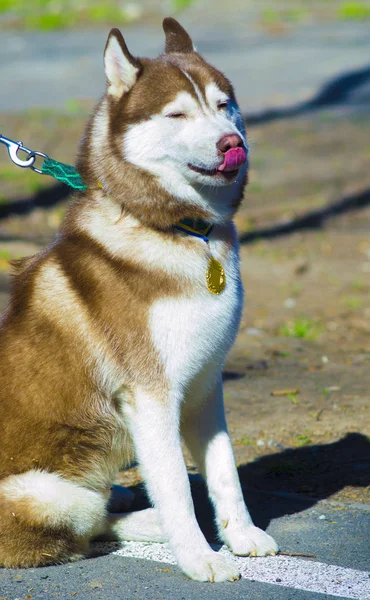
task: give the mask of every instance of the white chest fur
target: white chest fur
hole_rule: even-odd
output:
[[[80,227],[101,244],[117,259],[125,259],[129,258],[155,273],[158,268],[177,280],[183,289],[183,294],[156,300],[150,308],[149,323],[153,342],[163,364],[169,385],[181,391],[191,383],[197,375],[206,371],[219,370],[235,338],[240,320],[243,301],[243,292],[240,276],[237,237],[232,224],[228,225],[227,238],[236,240],[232,248],[218,236],[216,227],[210,238],[208,252],[206,244],[203,240],[194,238],[190,244],[185,245],[166,239],[154,231],[148,230],[144,235],[140,229],[140,224],[133,217],[127,216],[122,221],[118,221],[115,207],[106,202],[98,210],[89,210],[80,221]],[[206,276],[210,254],[222,263],[226,274],[226,287],[220,295],[214,295],[207,289]]]
[[[226,287],[220,295],[213,295],[206,287],[207,254],[202,254],[198,260],[194,260],[194,254],[190,257],[183,256],[179,265],[179,276],[184,282],[184,294],[179,297],[167,298],[156,301],[150,310],[150,326],[154,343],[164,364],[166,376],[172,389],[182,389],[189,386],[192,380],[203,372],[211,373],[221,368],[227,353],[235,339],[239,325],[243,301],[243,291],[240,279],[238,249],[234,248],[229,252],[226,260],[221,258],[220,253],[222,242],[210,243],[211,255],[222,262],[226,275]],[[195,243],[205,244],[201,239]]]

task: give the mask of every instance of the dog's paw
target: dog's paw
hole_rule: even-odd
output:
[[[228,536],[227,544],[233,553],[233,554],[241,556],[257,556],[276,555],[279,549],[278,545],[272,537],[254,525],[251,525],[247,527],[233,532],[233,534]]]
[[[230,561],[216,552],[211,551],[204,554],[198,555],[194,554],[191,558],[187,557],[183,560],[179,561],[179,565],[186,575],[192,579],[198,581],[220,582],[229,581],[234,581],[240,579],[240,574],[236,566]]]

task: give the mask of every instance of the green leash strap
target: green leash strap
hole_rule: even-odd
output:
[[[78,190],[86,190],[87,188],[77,170],[72,166],[55,160],[48,157],[44,159],[44,161],[41,170],[42,174],[49,175],[57,180],[62,182],[71,187]]]
[[[32,150],[24,146],[22,142],[13,140],[0,134],[0,143],[7,147],[9,156],[13,163],[22,168],[30,168],[37,173],[42,174],[49,175],[71,187],[78,190],[86,190],[87,188],[75,167],[52,159],[47,155],[41,152]],[[35,166],[35,162],[37,157],[43,158],[43,163],[41,170]],[[18,155],[18,151],[25,152],[27,156],[26,160]]]

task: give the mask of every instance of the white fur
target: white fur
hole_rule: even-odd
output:
[[[159,517],[157,509],[153,508],[148,509],[121,515],[113,514],[109,516],[109,532],[112,537],[120,541],[129,540],[136,541],[163,542],[167,541],[160,525]]]
[[[179,427],[181,396],[173,393],[166,399],[158,399],[144,390],[137,390],[135,397],[135,405],[126,405],[126,414],[129,421],[137,452],[138,457],[150,496],[158,510],[162,530],[183,571],[193,579],[204,581],[208,580],[213,581],[233,580],[239,577],[237,570],[222,557],[212,551],[199,528],[196,520],[184,461],[180,444]]]
[[[150,324],[153,340],[164,364],[167,379],[172,389],[183,390],[200,373],[204,371],[205,367],[212,364],[214,371],[220,370],[230,347],[234,340],[238,329],[243,300],[243,294],[239,271],[239,263],[236,247],[224,261],[220,251],[221,242],[215,242],[211,239],[208,246],[202,239],[194,239],[193,244],[202,252],[196,261],[184,251],[182,257],[178,257],[178,265],[190,281],[192,288],[196,284],[195,292],[188,296],[162,299],[154,303],[150,312]],[[222,263],[226,274],[226,287],[221,295],[212,295],[206,287],[206,275],[210,254]]]
[[[250,515],[245,505],[236,467],[231,443],[227,430],[223,404],[222,379],[220,375],[214,388],[203,403],[195,410],[185,407],[182,425],[182,432],[185,440],[206,481],[210,497],[215,507],[216,519],[220,538],[228,545],[234,554],[260,556],[268,554],[274,554],[278,551],[278,547],[274,540],[267,534],[253,525]]]
[[[184,273],[191,272],[193,279],[192,293],[181,298],[165,299],[155,302],[150,312],[150,324],[153,341],[163,362],[169,388],[162,398],[154,397],[146,390],[136,390],[135,402],[123,408],[128,419],[141,467],[152,501],[158,509],[161,528],[184,572],[194,579],[215,581],[232,580],[238,577],[237,571],[209,548],[196,521],[180,441],[180,417],[187,423],[199,422],[199,426],[194,428],[196,439],[199,432],[202,441],[200,450],[192,449],[201,466],[206,464],[206,474],[211,496],[215,503],[218,523],[224,516],[232,524],[241,537],[248,533],[243,549],[249,545],[254,550],[249,531],[253,524],[245,507],[225,423],[222,404],[212,406],[215,414],[201,414],[203,403],[221,370],[227,352],[237,332],[242,304],[242,290],[240,280],[237,248],[233,248],[224,264],[227,279],[226,290],[219,296],[211,296],[205,285],[205,269],[207,262],[201,258],[191,261],[184,251],[182,259],[178,256],[178,265]],[[211,242],[211,254],[220,259],[222,242]],[[206,419],[218,426],[207,429]],[[265,544],[264,553],[275,549]],[[201,248],[204,241],[193,240]],[[227,540],[232,547],[233,538]],[[191,435],[187,441],[191,447]]]
[[[136,81],[138,70],[128,59],[124,54],[118,41],[114,35],[111,35],[108,42],[104,57],[105,73],[109,82],[108,93],[118,98],[122,96],[125,92],[129,91]]]
[[[92,134],[91,139],[91,143],[94,149],[92,156],[95,163],[95,167],[98,174],[98,180],[104,188],[106,188],[106,184],[104,180],[104,171],[101,167],[101,154],[107,152],[107,144],[109,120],[107,110],[107,103],[106,99],[103,99],[94,117]]]
[[[56,474],[37,470],[32,470],[23,474],[10,476],[0,483],[0,493],[7,499],[11,501],[27,500],[29,506],[35,519],[52,527],[59,527],[64,526],[74,531],[76,535],[89,538],[100,531],[106,514],[105,507],[106,501],[102,495],[82,487]]]
[[[183,71],[184,75],[185,75],[192,85],[197,96],[200,107],[202,108],[203,112],[207,112],[207,107],[204,101],[199,87],[194,81],[190,75],[185,71]]]
[[[228,277],[226,291],[218,297],[193,293],[189,298],[157,301],[152,308],[150,321],[153,339],[165,366],[169,389],[163,398],[154,397],[145,390],[137,390],[134,404],[124,408],[129,421],[138,456],[151,498],[158,510],[163,532],[184,572],[194,579],[219,581],[237,578],[237,574],[229,565],[221,562],[207,546],[196,522],[180,443],[180,418],[185,439],[206,478],[211,498],[214,504],[220,535],[233,551],[242,554],[274,554],[278,548],[272,538],[254,526],[244,503],[229,437],[227,433],[222,398],[221,368],[227,351],[236,333],[240,316],[242,296],[238,270],[237,253],[225,264]]]
[[[243,139],[246,147],[249,152],[249,147],[246,136],[243,118],[236,102],[232,100],[223,92],[218,87],[213,81],[205,87],[206,95],[208,104],[213,111],[220,110],[218,107],[219,103],[227,102],[227,108],[221,109],[221,113],[225,115],[230,122],[232,122]]]
[[[215,169],[221,163],[216,144],[224,135],[233,134],[240,135],[247,149],[247,142],[240,112],[236,104],[230,103],[228,109],[219,110],[216,103],[226,99],[224,94],[214,83],[207,86],[208,107],[206,106],[199,90],[189,75],[184,72],[194,87],[199,102],[186,91],[179,92],[175,100],[164,106],[160,114],[154,115],[149,119],[129,127],[123,139],[123,150],[126,160],[156,175],[165,190],[191,205],[200,206],[212,214],[212,222],[221,222],[231,214],[232,210],[231,200],[240,194],[246,167],[240,169],[235,181],[230,183],[221,178],[212,179],[208,176],[191,170],[189,164],[202,168]],[[184,113],[186,118],[170,118],[170,113]]]
[[[190,93],[186,91],[180,91],[175,99],[175,100],[165,105],[162,111],[162,115],[168,118],[174,113],[183,113],[186,115],[196,116],[196,115],[199,110],[199,105]]]
[[[175,278],[180,277],[184,284],[185,291],[189,283],[197,283],[204,292],[205,275],[209,259],[210,251],[215,258],[221,259],[222,242],[211,239],[209,248],[201,239],[188,239],[189,243],[185,253],[183,246],[178,244],[177,236],[186,235],[176,231],[175,238],[163,239],[163,235],[155,230],[146,229],[144,236],[139,221],[129,214],[120,220],[120,207],[111,202],[107,194],[99,202],[99,210],[88,210],[80,215],[79,228],[104,246],[113,257],[120,260],[134,261],[147,269],[151,269],[155,272],[159,268]],[[235,275],[233,266],[231,276]],[[237,255],[237,248],[233,252]]]
[[[217,85],[213,82],[207,84],[205,89],[207,101],[209,106],[211,110],[216,111],[220,102],[228,102],[229,99],[226,93],[219,89]]]

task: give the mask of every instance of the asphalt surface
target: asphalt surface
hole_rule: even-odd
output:
[[[241,579],[239,582],[220,584],[200,583],[187,580],[177,569],[167,568],[165,564],[131,559],[123,560],[116,556],[106,556],[96,560],[86,561],[79,566],[65,565],[54,570],[16,574],[11,574],[12,580],[9,586],[5,581],[1,591],[5,599],[28,598],[35,600],[60,598],[119,600],[160,600],[165,599],[188,600],[214,600],[218,598],[225,600],[249,599],[254,600],[318,600],[347,597],[308,592],[302,590]]]
[[[258,112],[266,107],[288,105],[308,98],[333,79],[348,72],[357,71],[370,64],[370,36],[368,23],[332,23],[321,25],[307,25],[288,30],[284,35],[274,36],[249,29],[245,22],[237,21],[224,27],[211,27],[209,20],[188,26],[197,48],[209,62],[225,72],[235,85],[240,105],[249,112]],[[2,32],[0,50],[0,111],[17,111],[37,106],[60,109],[65,109],[71,99],[98,98],[103,94],[105,82],[102,63],[102,56],[108,31],[104,30],[53,32]],[[154,57],[163,51],[164,38],[159,19],[158,28],[138,27],[122,28],[129,48],[134,55]],[[187,21],[185,17],[180,20],[187,27]],[[365,92],[368,97],[370,92],[367,86]]]
[[[93,552],[96,556],[76,563],[37,569],[0,571],[0,596],[2,600],[63,598],[118,600],[135,599],[140,600],[169,598],[196,600],[220,598],[225,599],[249,598],[253,600],[321,600],[325,598],[356,598],[360,600],[370,600],[370,576],[369,569],[370,547],[369,535],[370,507],[331,503],[326,501],[313,504],[312,499],[296,498],[293,494],[283,496],[249,492],[250,499],[249,506],[256,524],[263,526],[268,523],[267,531],[277,539],[283,552],[294,554],[312,554],[311,558],[298,556],[261,559],[248,558],[238,559],[247,567],[242,570],[245,578],[235,583],[209,584],[190,581],[175,565],[158,560],[166,560],[166,551],[157,551],[164,545],[130,543],[123,546],[122,554],[151,557],[157,560],[145,560],[118,555],[120,544],[93,544]],[[210,533],[209,526],[211,508],[195,494],[195,503],[201,525],[211,543],[215,541]],[[271,520],[270,515],[279,513],[285,516]]]

